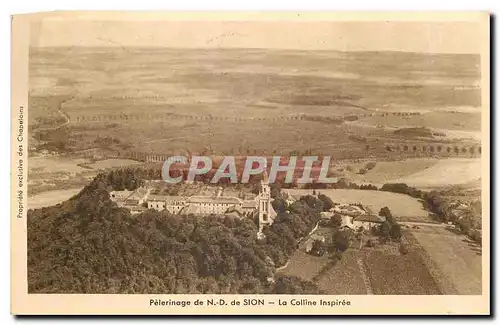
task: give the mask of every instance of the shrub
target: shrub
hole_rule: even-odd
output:
[[[403,243],[401,243],[399,247],[399,250],[402,255],[407,255],[405,254],[409,253],[409,248],[407,244]]]
[[[366,169],[369,170],[373,169],[376,165],[376,162],[368,162],[365,166]]]

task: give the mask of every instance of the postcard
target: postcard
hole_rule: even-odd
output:
[[[54,12],[16,15],[12,16],[11,259],[11,312],[16,315],[490,315],[490,18],[487,12],[121,12]]]

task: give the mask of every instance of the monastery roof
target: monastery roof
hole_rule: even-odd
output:
[[[190,203],[216,203],[237,204],[241,204],[242,202],[239,198],[235,197],[223,197],[225,196],[220,197],[200,196],[193,196],[187,201]]]
[[[187,198],[183,196],[175,196],[157,195],[149,195],[148,197],[148,201],[183,201],[187,200]]]
[[[133,211],[147,211],[148,209],[148,208],[141,206],[133,206],[135,207],[131,207],[130,210]]]
[[[256,208],[257,204],[258,203],[254,200],[244,200],[242,204],[242,207],[245,208]]]
[[[138,188],[131,194],[129,198],[141,198],[148,194],[147,188],[141,187],[139,188]]]
[[[149,195],[147,200],[150,201],[163,201],[165,200],[165,196],[159,195],[155,195],[151,194]]]

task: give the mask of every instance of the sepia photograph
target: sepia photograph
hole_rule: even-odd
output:
[[[144,313],[169,313],[172,307],[202,313],[279,314],[332,314],[399,313],[488,314],[490,283],[489,15],[483,12],[455,14],[395,14],[189,13],[79,12],[75,11],[13,16],[12,81],[12,182],[13,308],[20,312],[53,313],[58,306],[27,305],[28,298],[43,302],[85,299],[85,303],[72,305],[75,311],[107,313],[128,313],[121,300]],[[391,300],[395,305],[370,309],[371,302],[382,304]],[[97,305],[111,295],[114,305]]]

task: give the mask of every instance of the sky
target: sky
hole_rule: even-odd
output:
[[[194,20],[187,17],[180,19],[172,19],[171,15],[164,18],[144,15],[136,16],[130,14],[122,16],[79,16],[44,18],[32,24],[31,31],[31,46],[149,46],[183,48],[255,48],[356,51],[396,51],[438,53],[480,53],[483,42],[489,39],[478,20],[448,21],[431,17],[427,20],[425,16],[420,16],[419,21],[399,19],[367,21],[366,18],[347,21],[328,21],[329,16],[319,16],[314,19],[255,19],[251,17],[239,17],[221,20],[213,17],[199,16]]]

